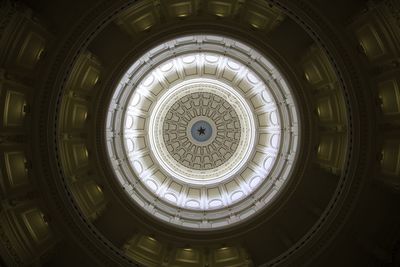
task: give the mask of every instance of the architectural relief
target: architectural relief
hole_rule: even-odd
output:
[[[211,169],[219,166],[231,158],[235,151],[240,140],[241,132],[239,118],[232,106],[226,100],[215,94],[198,92],[188,95],[181,98],[172,105],[165,118],[163,128],[164,135],[163,138],[168,150],[173,158],[186,167],[198,170]]]
[[[208,0],[66,1],[4,0],[0,5],[0,266],[41,266],[45,267],[96,266],[200,267],[313,266],[400,266],[399,194],[400,190],[400,33],[399,20],[400,1],[258,0]]]
[[[149,212],[159,219],[184,228],[201,229],[221,228],[244,220],[267,206],[285,183],[295,158],[297,142],[298,120],[295,106],[287,84],[273,64],[251,47],[231,38],[209,35],[193,35],[170,40],[150,50],[130,67],[117,87],[108,114],[108,132],[109,152],[119,180],[133,201],[140,203]],[[122,143],[116,134],[123,127]],[[207,52],[195,52],[199,46]],[[128,105],[126,110],[114,107]],[[255,205],[259,198],[264,204]]]

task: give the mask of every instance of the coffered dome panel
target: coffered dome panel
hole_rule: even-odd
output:
[[[11,1],[0,4],[0,101],[2,105],[0,144],[0,163],[2,167],[0,230],[0,265],[89,266],[243,266],[344,266],[364,266],[370,263],[369,254],[381,257],[386,266],[398,242],[395,197],[387,192],[399,192],[399,127],[398,30],[395,14],[400,9],[396,1],[333,1],[248,0],[76,1]]]
[[[122,185],[133,200],[160,219],[181,227],[197,229],[214,229],[228,226],[245,219],[267,206],[285,183],[295,158],[298,139],[298,118],[290,90],[282,76],[272,63],[254,49],[243,43],[230,38],[213,35],[189,35],[165,42],[150,50],[131,66],[117,87],[108,114],[107,137],[111,161]],[[256,199],[262,199],[263,205],[254,205]]]

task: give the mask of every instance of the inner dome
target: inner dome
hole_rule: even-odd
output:
[[[240,140],[240,122],[238,116],[231,105],[227,101],[215,94],[202,92],[195,92],[181,98],[169,109],[163,124],[163,137],[171,157],[186,167],[196,170],[206,170],[218,167],[229,160],[235,152]],[[223,154],[218,150],[223,147]]]
[[[161,44],[147,52],[130,67],[117,86],[109,108],[107,133],[109,154],[115,173],[123,188],[136,204],[155,217],[178,227],[194,229],[215,229],[232,225],[243,221],[268,206],[289,178],[296,154],[298,139],[298,121],[296,108],[288,86],[283,76],[268,59],[252,47],[231,38],[212,35],[192,35],[178,38]]]
[[[215,184],[231,178],[241,169],[253,151],[255,138],[255,125],[252,110],[245,99],[231,86],[211,77],[186,78],[167,89],[165,93],[157,100],[150,112],[147,130],[151,156],[157,161],[164,173],[183,183],[197,186]],[[213,130],[209,139],[201,142],[192,136],[191,127],[200,120],[206,122]],[[152,92],[151,84],[145,89]],[[140,110],[140,106],[136,106],[131,108]],[[155,75],[156,70],[148,75]],[[196,58],[202,54],[195,54]],[[173,60],[177,60],[176,56]]]

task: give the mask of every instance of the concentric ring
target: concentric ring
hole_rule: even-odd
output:
[[[148,131],[151,153],[167,174],[187,184],[198,185],[215,184],[232,177],[242,168],[253,150],[255,137],[255,126],[251,110],[246,101],[231,87],[219,81],[205,78],[197,78],[182,82],[171,88],[158,100],[151,114]],[[188,143],[189,139],[185,134],[188,128],[183,128],[180,136],[174,134],[176,129],[165,135],[165,122],[171,120],[176,122],[176,127],[183,123],[185,116],[185,104],[188,109],[186,116],[196,118],[198,113],[209,120],[211,124],[216,124],[216,137],[206,148]],[[178,106],[183,114],[169,118],[170,111],[174,106]],[[201,109],[204,114],[200,113],[200,99],[206,101],[210,105],[208,109]],[[192,105],[188,99],[194,96],[198,95],[197,99],[198,103],[196,112],[196,103]],[[182,103],[182,99],[188,100]]]
[[[273,64],[251,47],[230,38],[208,35],[193,35],[179,38],[163,43],[151,50],[133,64],[122,79],[115,91],[109,110],[107,136],[111,161],[121,185],[134,202],[157,218],[179,227],[194,229],[218,229],[244,221],[270,204],[285,184],[297,153],[298,138],[298,124],[297,111],[287,83]],[[203,127],[193,129],[202,131],[211,130],[211,135],[204,139],[195,139],[191,129],[197,123],[203,123]],[[123,134],[115,135],[119,130]]]

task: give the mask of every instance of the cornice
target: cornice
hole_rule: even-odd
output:
[[[181,25],[173,25],[159,31],[132,47],[132,53],[127,55],[124,62],[113,71],[103,83],[103,88],[115,88],[118,82],[114,77],[121,77],[126,70],[141,52],[151,48],[161,40],[167,40],[185,34],[194,34],[200,31],[212,34],[222,34],[239,39],[243,39],[252,44],[266,54],[271,55],[271,59],[279,66],[283,76],[290,75],[288,80],[292,88],[298,88],[302,85],[296,81],[296,75],[291,73],[290,64],[282,57],[265,43],[259,44],[260,39],[251,36],[235,24],[219,24],[208,21],[195,20],[197,21],[188,21]],[[192,231],[184,231],[168,227],[164,224],[160,224],[154,221],[139,210],[125,197],[122,189],[116,188],[115,177],[109,176],[104,178],[109,181],[107,185],[115,190],[117,197],[127,210],[134,211],[136,215],[132,214],[138,220],[141,227],[151,232],[161,233],[169,236],[168,239],[174,240],[178,239],[183,242],[204,242],[212,240],[216,242],[224,242],[227,238],[232,239],[243,238],[248,231],[253,231],[268,219],[262,217],[263,213],[252,223],[229,228],[223,231],[217,231],[213,234],[207,233],[195,233]],[[97,130],[96,137],[97,150],[95,154],[99,161],[98,166],[102,173],[108,173],[112,172],[108,159],[104,156],[108,154],[106,150],[105,136],[103,132]],[[112,90],[103,90],[100,100],[96,106],[96,114],[101,114],[96,117],[96,128],[105,128],[105,119],[108,111],[103,108],[109,105],[108,99],[112,98],[111,97]],[[284,206],[287,200],[295,189],[300,179],[290,179],[287,185],[282,189],[284,197],[278,201],[272,202],[270,210],[271,216]],[[302,151],[299,155],[303,162],[310,162],[311,141],[314,136],[311,130],[308,134],[304,134]],[[309,127],[310,123],[307,118],[312,111],[305,109],[300,112],[302,131],[301,129],[300,134],[304,133]],[[303,95],[299,97],[300,91],[293,91],[296,96],[295,100],[300,101],[300,105],[305,106],[307,101]],[[305,166],[301,164],[297,164],[296,169],[292,171],[302,177],[305,170]],[[222,27],[218,30],[214,30],[215,25]],[[181,238],[181,236],[189,236],[186,238]]]
[[[368,164],[371,160],[371,139],[370,111],[366,110],[368,96],[363,91],[363,85],[353,59],[341,36],[335,29],[304,1],[291,2],[287,0],[277,1],[270,1],[270,3],[279,7],[289,16],[303,27],[322,48],[326,53],[335,69],[345,96],[348,115],[348,129],[349,133],[347,163],[334,196],[328,208],[307,235],[306,235],[286,252],[265,265],[272,266],[283,264],[290,258],[290,262],[295,262],[296,258],[308,255],[316,255],[331,242],[341,229],[354,205],[368,171]],[[54,210],[59,212],[66,225],[77,240],[105,265],[134,265],[133,261],[129,259],[100,233],[81,213],[72,196],[62,168],[58,154],[58,139],[57,130],[59,109],[64,90],[66,80],[74,62],[100,30],[123,10],[136,2],[127,3],[103,1],[78,22],[62,47],[58,50],[57,55],[52,64],[53,68],[49,74],[41,96],[40,125],[40,143],[36,150],[41,152],[40,160],[42,177],[48,185],[50,198],[54,200]],[[97,137],[96,144],[101,145],[102,141]],[[361,151],[357,155],[354,151]]]
[[[63,93],[63,83],[65,86],[65,78],[79,55],[85,50],[89,40],[107,23],[115,16],[125,8],[133,4],[134,2],[127,3],[103,1],[85,15],[81,17],[82,19],[76,23],[72,31],[59,48],[53,61],[42,91],[40,95],[41,109],[38,114],[39,120],[39,147],[35,147],[41,153],[38,159],[40,163],[40,171],[43,182],[46,186],[49,199],[53,209],[53,214],[59,216],[58,221],[63,228],[70,232],[73,238],[80,247],[88,252],[91,257],[97,260],[98,264],[105,266],[122,266],[129,264],[132,266],[137,266],[132,261],[123,255],[122,251],[117,248],[106,239],[102,235],[88,220],[81,212],[75,202],[68,188],[58,157],[57,147],[58,137],[56,133],[57,123],[57,117],[58,111]],[[55,91],[54,88],[61,88]]]
[[[276,1],[269,1],[280,7],[290,17],[301,25],[325,52],[334,67],[345,96],[348,124],[348,145],[346,165],[340,178],[339,183],[328,207],[320,218],[307,235],[306,235],[286,252],[263,266],[299,266],[295,259],[302,259],[298,262],[306,262],[310,263],[322,253],[341,231],[357,203],[358,198],[366,182],[368,175],[374,167],[370,163],[374,161],[373,152],[375,150],[373,138],[375,131],[373,110],[367,109],[373,101],[367,91],[368,85],[361,78],[363,74],[357,67],[357,60],[354,56],[352,47],[347,43],[343,34],[344,29],[340,29],[331,24],[310,4],[305,1],[299,1],[293,2],[288,0]]]

